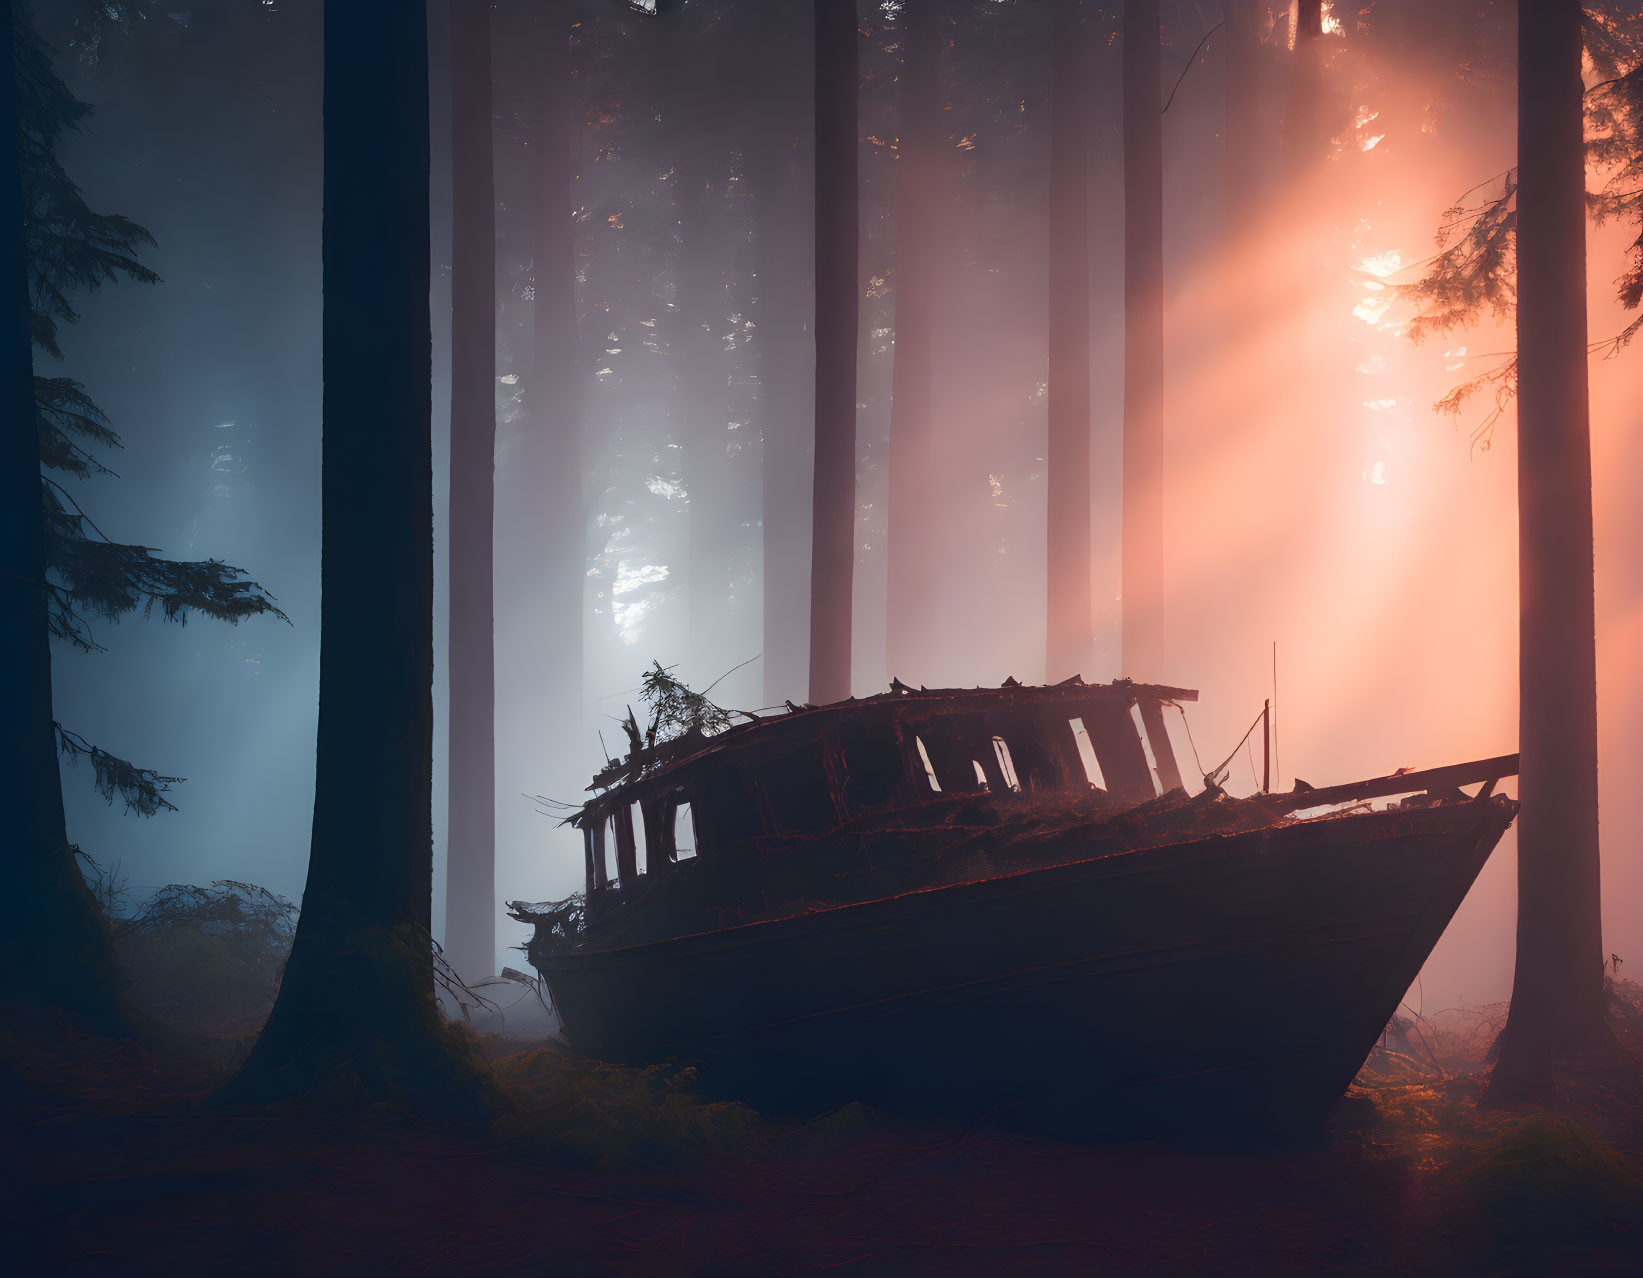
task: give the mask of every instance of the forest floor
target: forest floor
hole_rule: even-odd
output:
[[[1643,1271],[1643,986],[1611,983],[1613,1047],[1567,1065],[1557,1112],[1479,1110],[1488,1030],[1498,1013],[1420,1021],[1397,1046],[1378,1050],[1326,1129],[1304,1144],[1269,1150],[1187,1150],[1155,1144],[1079,1147],[987,1129],[912,1127],[854,1106],[801,1127],[757,1120],[745,1109],[701,1102],[663,1074],[585,1065],[549,1047],[485,1040],[501,1076],[555,1120],[558,1139],[523,1142],[516,1132],[426,1125],[395,1115],[346,1120],[212,1111],[198,1102],[231,1061],[183,1057],[164,1062],[133,1045],[58,1033],[8,1043],[6,1201],[20,1213],[6,1240],[18,1274],[795,1274],[836,1271],[847,1274],[1634,1274]]]

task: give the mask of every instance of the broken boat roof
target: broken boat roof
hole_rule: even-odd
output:
[[[887,692],[820,705],[786,703],[786,710],[765,716],[741,711],[749,720],[709,736],[693,731],[608,762],[587,787],[588,791],[609,791],[710,755],[755,743],[749,739],[774,726],[806,718],[817,732],[846,714],[890,707],[920,707],[944,713],[1044,705],[1062,701],[1103,701],[1143,699],[1164,703],[1196,702],[1198,690],[1119,679],[1108,683],[1086,683],[1077,675],[1053,685],[1028,685],[1009,677],[999,687],[947,688],[914,688],[893,678]],[[586,808],[603,808],[602,798],[590,801]]]

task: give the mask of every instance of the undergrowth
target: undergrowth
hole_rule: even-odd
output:
[[[747,1152],[763,1141],[765,1133],[759,1116],[744,1104],[706,1099],[697,1091],[695,1070],[672,1063],[647,1067],[629,1067],[571,1058],[545,1048],[497,1059],[491,1067],[517,1105],[515,1112],[498,1120],[493,1130],[511,1141],[560,1161],[602,1169],[643,1166],[677,1169],[698,1161]]]

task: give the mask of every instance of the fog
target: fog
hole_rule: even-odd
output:
[[[1225,41],[1219,3],[1164,5],[1166,323],[1164,660],[1159,670],[1123,670],[1118,657],[1123,237],[1118,42],[1096,49],[1090,133],[1092,471],[1096,646],[1086,680],[1130,674],[1201,690],[1191,729],[1205,770],[1234,745],[1277,680],[1279,775],[1324,784],[1516,750],[1516,462],[1512,406],[1491,425],[1489,392],[1445,416],[1433,402],[1513,349],[1509,315],[1415,345],[1404,332],[1415,306],[1390,286],[1416,280],[1446,208],[1514,163],[1511,66],[1466,43],[1470,73],[1396,36],[1397,5],[1372,36],[1327,18],[1325,142],[1299,162],[1281,144],[1288,17],[1281,12],[1263,47],[1261,207],[1236,229],[1227,207]],[[524,3],[495,9],[499,379],[496,491],[497,881],[500,900],[560,898],[581,887],[580,839],[541,798],[577,803],[652,659],[726,706],[750,710],[805,700],[809,552],[810,46],[807,6],[697,0],[659,17],[587,0],[570,40],[582,138],[572,208],[534,209],[530,173],[541,35]],[[103,653],[53,652],[57,717],[107,750],[177,776],[176,810],[143,821],[96,797],[88,774],[65,773],[71,840],[139,886],[233,878],[301,897],[312,808],[319,627],[321,50],[318,0],[209,0],[188,12],[110,24],[92,53],[65,20],[41,16],[68,82],[97,112],[62,158],[94,207],[125,213],[153,231],[159,286],[102,289],[64,333],[64,374],[85,382],[126,440],[112,478],[85,481],[84,504],[109,536],[241,566],[275,595],[290,621],[102,624]],[[954,0],[940,78],[948,145],[933,225],[895,227],[901,4],[862,3],[862,236],[854,692],[1044,678],[1049,7],[1018,0]],[[1643,356],[1627,350],[1591,362],[1606,947],[1643,956],[1643,795],[1630,780],[1643,762],[1643,511],[1632,490],[1643,467]],[[897,235],[931,236],[940,259],[935,414],[940,449],[916,520],[937,565],[921,627],[921,669],[886,669],[887,514]],[[535,226],[548,215],[575,220],[580,344],[574,362],[588,492],[583,546],[547,544],[538,493],[554,458],[529,437],[533,323]],[[1506,998],[1511,985],[1515,846],[1509,832],[1427,966],[1417,992],[1427,1009]],[[435,566],[441,583],[448,437],[448,164],[439,70],[435,69]],[[579,556],[585,573],[581,670],[541,641],[540,564]],[[1633,232],[1613,225],[1588,232],[1592,339],[1625,327],[1612,285]],[[435,745],[436,929],[443,883],[443,750]],[[436,708],[444,694],[444,614],[436,617]],[[1234,765],[1229,790],[1256,788],[1258,761]],[[554,704],[555,676],[569,674],[581,703]],[[500,947],[523,942],[498,905]]]

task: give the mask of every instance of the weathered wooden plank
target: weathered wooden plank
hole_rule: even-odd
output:
[[[619,883],[624,887],[630,886],[637,877],[637,858],[631,805],[620,802],[613,811],[616,841],[617,874]]]
[[[1363,781],[1319,788],[1304,788],[1304,782],[1297,782],[1297,788],[1287,793],[1262,797],[1262,801],[1280,811],[1286,811],[1401,794],[1452,789],[1463,785],[1491,781],[1518,774],[1519,756],[1514,754],[1431,769],[1395,774]]]
[[[1148,742],[1151,747],[1162,789],[1166,791],[1183,787],[1183,782],[1164,720],[1161,701],[1148,697],[1140,697],[1138,703]]]

